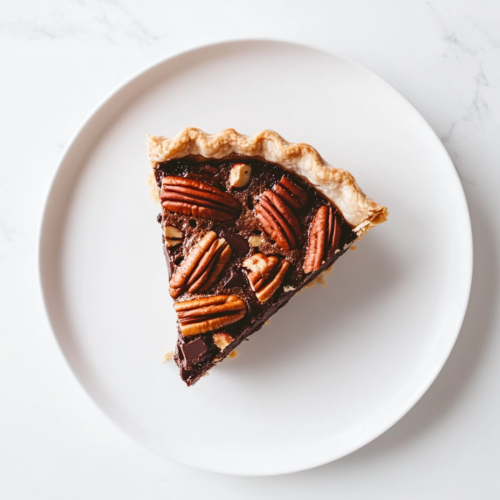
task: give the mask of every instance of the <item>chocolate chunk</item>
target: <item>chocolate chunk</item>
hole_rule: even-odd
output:
[[[197,363],[202,360],[207,353],[208,353],[209,349],[203,338],[200,337],[188,343],[181,345],[182,352],[187,365],[193,365]]]
[[[236,270],[232,270],[227,281],[224,283],[224,287],[229,288],[239,287],[243,287],[245,284],[245,280],[239,271]]]
[[[249,250],[249,245],[247,239],[240,235],[236,233],[232,233],[226,230],[222,230],[221,235],[226,241],[230,247],[233,253],[237,257],[243,257],[247,255]]]

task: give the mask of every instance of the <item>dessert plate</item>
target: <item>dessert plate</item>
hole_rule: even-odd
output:
[[[89,117],[64,152],[47,199],[40,237],[40,276],[47,312],[59,345],[76,377],[103,412],[134,441],[170,459],[205,470],[244,475],[271,475],[307,469],[339,458],[370,442],[398,421],[426,391],[441,369],[457,337],[467,305],[472,273],[472,240],[467,206],[459,179],[443,146],[425,120],[397,91],[369,70],[338,56],[304,46],[274,41],[238,41],[203,47],[165,59],[132,78],[109,96]],[[239,356],[224,362],[190,389],[179,379],[174,362],[161,364],[162,353],[173,348],[176,336],[174,312],[168,290],[168,280],[155,217],[159,210],[148,196],[145,133],[173,135],[189,125],[214,133],[230,126],[250,136],[265,128],[277,130],[290,141],[305,141],[320,150],[329,163],[349,170],[372,197],[389,208],[390,218],[337,263],[325,286],[316,286],[304,291],[238,350]]]

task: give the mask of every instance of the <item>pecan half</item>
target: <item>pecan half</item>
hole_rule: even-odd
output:
[[[286,177],[283,177],[278,184],[275,185],[273,189],[290,207],[297,209],[304,207],[307,202],[308,197],[306,192],[304,192],[301,188],[291,181]]]
[[[341,231],[340,225],[332,207],[325,206],[321,206],[318,210],[311,224],[308,249],[304,264],[304,270],[305,274],[318,270],[327,258],[328,259],[338,246]]]
[[[173,274],[170,283],[170,295],[175,298],[182,294],[186,290],[191,293],[208,291],[217,281],[228,264],[232,254],[231,248],[223,238],[217,238],[216,232],[210,231],[194,246],[188,255]]]
[[[216,330],[236,322],[243,318],[246,314],[247,310],[245,302],[241,299],[233,295],[221,295],[217,296],[201,298],[183,302],[175,303],[175,307],[180,325],[180,329],[183,336],[187,336],[201,334]]]
[[[242,265],[251,271],[248,275],[249,282],[257,297],[260,302],[264,302],[270,299],[282,284],[287,272],[290,267],[290,263],[285,260],[281,260],[275,256],[267,256],[261,253],[257,253],[244,261]]]
[[[262,195],[260,201],[255,207],[258,218],[267,234],[276,241],[279,246],[286,251],[297,248],[301,240],[301,230],[299,222],[288,206],[283,201],[279,196],[270,190],[266,190]]]
[[[241,211],[241,205],[239,201],[230,194],[222,191],[217,188],[198,180],[177,177],[165,176],[162,182],[162,189],[160,195],[162,206],[169,211],[206,219],[223,220],[229,220],[236,219],[239,215]]]

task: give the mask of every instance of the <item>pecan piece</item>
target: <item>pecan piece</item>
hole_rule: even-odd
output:
[[[221,351],[223,351],[234,339],[232,336],[226,333],[218,333],[213,335],[213,339],[214,343],[219,349]]]
[[[261,253],[257,253],[244,261],[242,265],[251,271],[248,275],[249,282],[257,297],[260,302],[264,302],[270,299],[282,284],[287,272],[290,267],[290,263],[285,260],[281,260],[275,256],[267,256]]]
[[[170,281],[170,293],[172,297],[176,298],[186,290],[191,293],[207,291],[216,283],[225,269],[231,257],[232,253],[231,249],[227,243],[223,238],[217,238],[216,232],[210,231],[194,246],[177,270],[174,272]]]
[[[251,173],[252,169],[249,165],[242,163],[238,163],[233,165],[230,172],[229,182],[232,187],[241,188],[245,187],[250,181],[251,177]]]
[[[297,248],[301,240],[301,231],[299,222],[288,206],[283,201],[279,196],[270,190],[266,190],[262,195],[260,201],[255,208],[259,220],[267,234],[277,242],[278,246],[287,251]]]
[[[249,244],[253,247],[257,247],[261,245],[263,240],[262,240],[261,236],[257,235],[251,235],[248,240]]]
[[[177,177],[165,176],[162,182],[162,189],[160,195],[162,206],[169,211],[206,219],[223,220],[229,220],[236,219],[239,215],[241,211],[241,205],[239,201],[230,194],[222,191],[217,188],[198,180]]]
[[[286,177],[283,177],[278,184],[275,185],[273,189],[290,207],[297,209],[304,207],[307,202],[308,197],[306,192],[304,192],[301,188],[291,181]]]
[[[202,298],[176,303],[174,307],[176,311],[180,325],[180,331],[183,336],[187,336],[201,334],[216,330],[236,322],[243,318],[246,314],[247,310],[245,302],[241,299],[233,295],[218,295],[218,296]]]
[[[341,231],[339,222],[331,206],[321,206],[318,210],[311,224],[308,249],[304,264],[304,271],[306,274],[318,270],[327,258],[328,259],[338,246]]]
[[[174,226],[165,226],[164,231],[164,237],[168,248],[169,247],[174,247],[178,245],[182,242],[183,232]]]

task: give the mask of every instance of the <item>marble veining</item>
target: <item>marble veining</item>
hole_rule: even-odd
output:
[[[60,41],[69,39],[88,40],[102,40],[114,44],[119,44],[125,40],[136,44],[140,46],[153,44],[163,39],[166,35],[156,33],[140,20],[128,7],[125,3],[112,0],[73,0],[64,8],[57,2],[45,2],[48,7],[44,13],[26,13],[9,22],[0,22],[0,37],[19,39],[28,41],[45,40]]]

